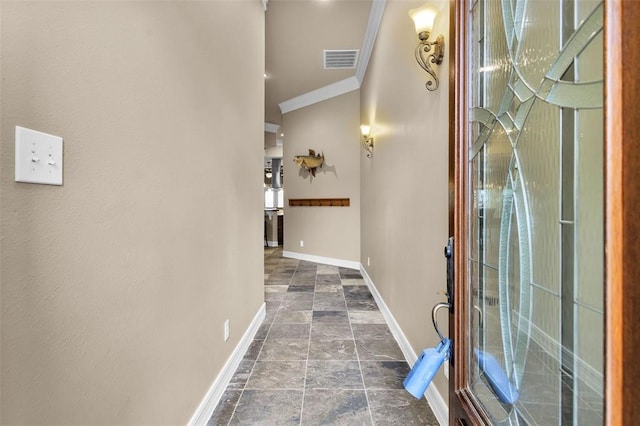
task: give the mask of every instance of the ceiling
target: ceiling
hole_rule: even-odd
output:
[[[357,88],[364,74],[384,5],[383,0],[269,0],[266,13],[265,106],[265,122],[280,125],[283,110],[278,106],[284,102],[284,112],[292,110],[336,95]],[[325,70],[323,66],[323,52],[325,50],[346,50],[359,49],[358,62],[355,69]],[[274,132],[275,126],[267,126]]]

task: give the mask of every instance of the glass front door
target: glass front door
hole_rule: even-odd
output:
[[[567,0],[479,0],[470,2],[467,20],[469,24],[468,93],[468,160],[467,209],[468,249],[465,264],[468,329],[467,386],[492,423],[514,425],[603,424],[604,314],[603,227],[603,5],[601,1]]]

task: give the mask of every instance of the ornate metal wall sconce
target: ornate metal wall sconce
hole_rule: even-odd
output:
[[[409,11],[409,15],[414,22],[416,32],[420,41],[415,50],[415,58],[419,65],[431,76],[432,80],[427,81],[425,85],[426,89],[430,91],[435,91],[439,85],[439,79],[430,64],[434,64],[438,65],[442,63],[444,55],[444,35],[437,36],[436,40],[432,42],[428,40],[433,27],[433,23],[438,13],[438,7],[428,3],[418,8]]]
[[[367,158],[371,158],[372,156],[374,143],[373,142],[373,137],[370,136],[371,128],[370,126],[366,125],[361,125],[360,127],[363,138],[362,142],[362,146],[367,152]]]

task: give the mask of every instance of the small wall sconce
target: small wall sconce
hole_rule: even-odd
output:
[[[360,127],[363,138],[362,143],[363,148],[367,151],[367,158],[371,158],[372,157],[373,149],[373,137],[370,136],[371,128],[370,126],[366,125],[361,125]]]
[[[442,63],[444,55],[444,35],[437,36],[436,41],[432,42],[428,41],[431,32],[433,28],[433,24],[438,12],[438,7],[428,3],[420,7],[409,11],[409,15],[414,21],[416,32],[420,41],[415,50],[415,55],[417,63],[434,79],[426,82],[425,86],[428,91],[435,91],[439,85],[439,79],[429,63],[440,65]]]

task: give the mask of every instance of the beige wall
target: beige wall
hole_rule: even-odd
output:
[[[388,1],[374,50],[361,91],[361,118],[363,123],[372,124],[375,147],[373,158],[361,158],[362,217],[361,262],[418,355],[425,347],[435,345],[438,338],[431,325],[430,308],[444,297],[435,293],[446,288],[446,266],[442,251],[448,237],[448,168],[448,60],[436,68],[443,81],[436,92],[428,92],[425,88],[426,74],[415,61],[413,52],[418,40],[407,11],[420,5],[424,2]],[[433,35],[444,34],[448,44],[448,13],[445,2],[443,10],[436,20]],[[447,382],[441,371],[436,378],[435,385],[447,401]],[[447,330],[446,314],[442,313],[441,324],[443,332]],[[367,257],[371,263],[367,268]]]
[[[262,212],[264,13],[261,1],[175,2],[1,2],[1,109],[1,288],[2,424],[186,424],[262,304]],[[64,187],[14,183],[14,127],[19,125],[65,137]],[[231,340],[223,342],[223,320],[230,319]]]
[[[354,91],[283,115],[284,147],[283,163],[284,167],[285,210],[284,227],[284,250],[301,254],[325,257],[358,263],[360,255],[360,165],[359,122],[360,100],[359,91]],[[287,207],[289,198],[350,198],[351,207]],[[309,148],[325,155],[325,165],[317,170],[315,178],[292,162],[295,155],[308,155]],[[300,239],[304,241],[304,247],[299,246]]]
[[[276,140],[277,136],[275,133],[265,132],[264,133],[264,147],[265,149],[272,148],[276,146]]]

